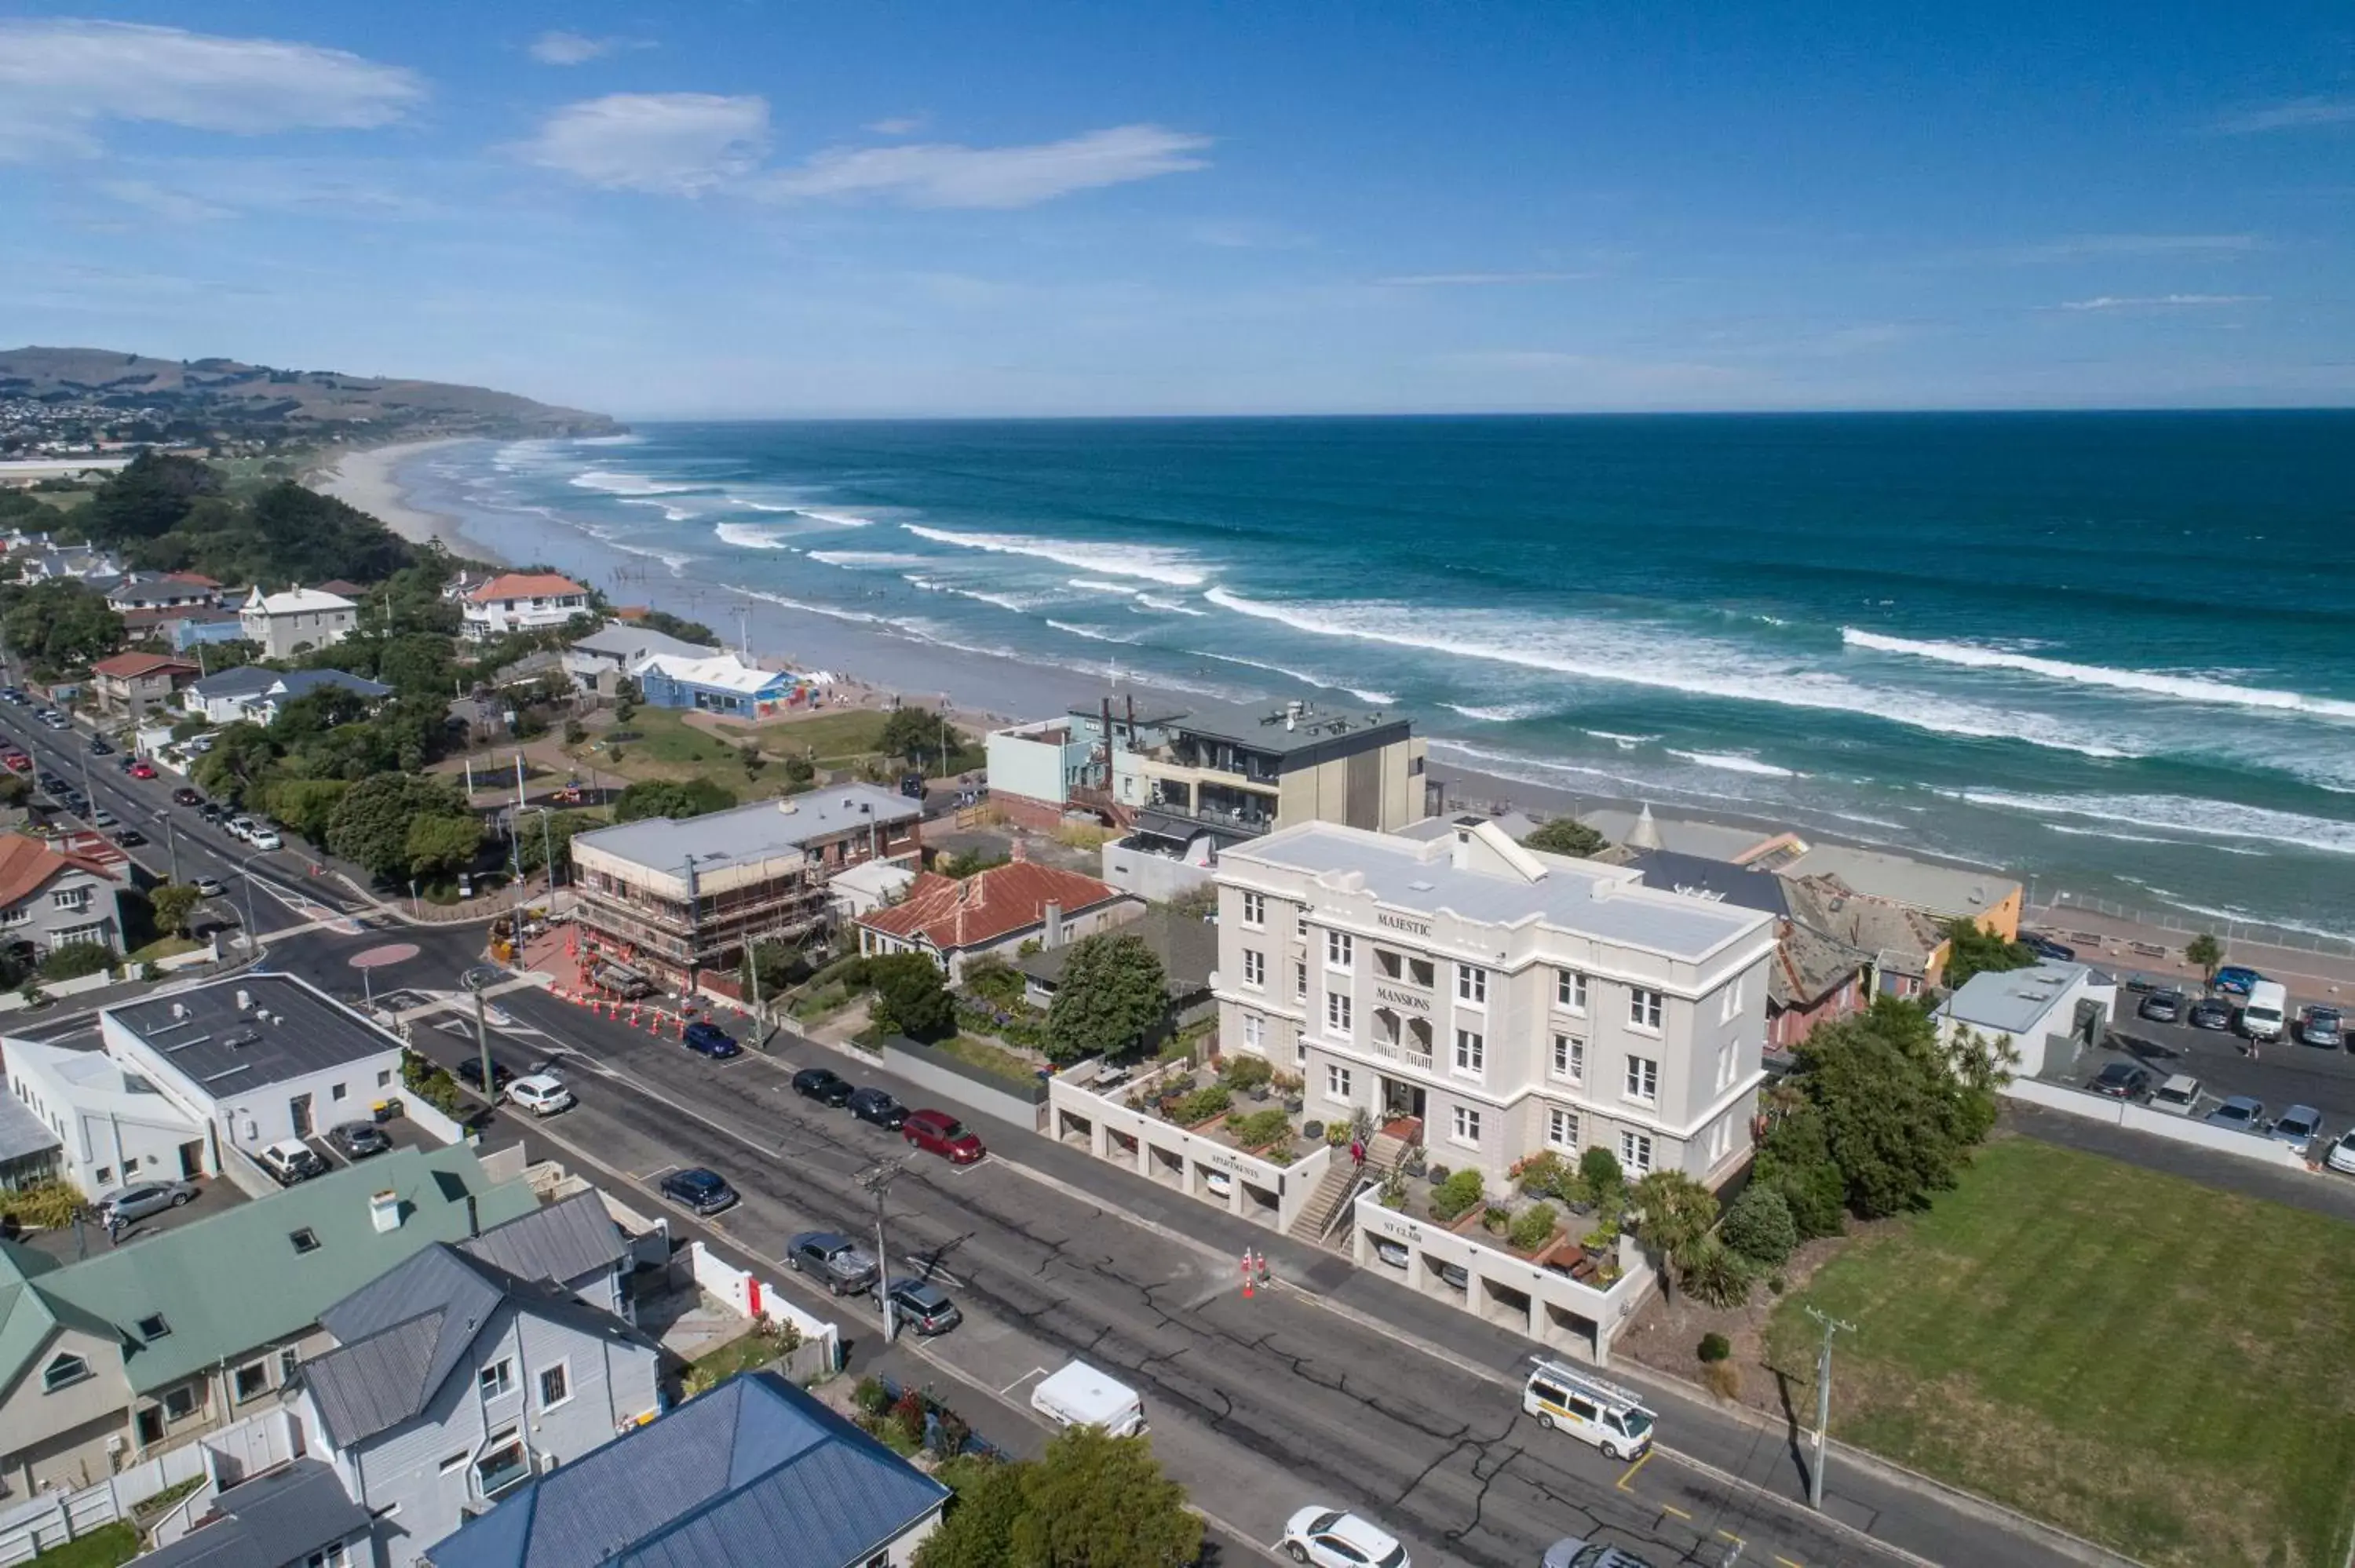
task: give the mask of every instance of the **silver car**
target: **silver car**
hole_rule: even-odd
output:
[[[101,1199],[99,1205],[105,1221],[128,1224],[170,1209],[180,1207],[198,1197],[201,1190],[192,1181],[143,1182],[116,1192]]]

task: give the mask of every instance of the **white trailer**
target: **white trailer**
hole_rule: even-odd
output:
[[[1142,1399],[1138,1393],[1083,1361],[1074,1361],[1039,1383],[1031,1397],[1031,1405],[1059,1426],[1094,1425],[1114,1436],[1131,1436],[1145,1430]]]

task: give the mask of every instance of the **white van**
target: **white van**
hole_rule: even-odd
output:
[[[1565,1431],[1596,1446],[1608,1458],[1634,1460],[1650,1448],[1657,1419],[1634,1393],[1562,1363],[1540,1359],[1525,1385],[1523,1408],[1549,1430]]]
[[[1075,1361],[1039,1383],[1031,1397],[1031,1405],[1058,1426],[1093,1425],[1114,1436],[1131,1436],[1145,1430],[1142,1400],[1136,1392],[1082,1361]]]
[[[2279,981],[2259,980],[2253,984],[2242,1010],[2241,1022],[2243,1033],[2253,1040],[2276,1040],[2284,1031],[2286,1011],[2286,989]]]

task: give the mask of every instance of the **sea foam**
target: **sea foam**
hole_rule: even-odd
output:
[[[2016,652],[1968,644],[1905,639],[1844,627],[1841,635],[1847,646],[1972,668],[2010,670],[2051,680],[2096,686],[2178,701],[2292,712],[2338,719],[2355,719],[2355,703],[2284,690],[2248,686],[2206,677],[2119,669],[2044,658]]]
[[[1207,571],[1186,552],[1173,547],[1122,545],[1056,539],[1009,534],[961,532],[904,523],[900,526],[916,536],[958,547],[1047,559],[1087,572],[1138,577],[1178,587],[1198,587],[1207,579]]]
[[[2355,855],[2355,823],[2203,798],[2140,794],[2040,794],[1983,789],[1963,789],[1953,793],[1968,803],[2043,816],[2055,815],[2198,836],[2277,843],[2333,853]]]

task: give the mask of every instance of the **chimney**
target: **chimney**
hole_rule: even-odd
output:
[[[1028,861],[1027,841],[1017,837],[1010,843],[1008,853],[1010,863],[1021,863]]]
[[[1284,713],[1284,726],[1287,732],[1295,731],[1303,714],[1305,705],[1297,698],[1286,703]]]
[[[239,988],[234,994],[235,1005],[240,1012],[251,1011],[254,1005],[251,993],[244,988]]]
[[[1045,904],[1043,915],[1044,923],[1043,946],[1050,950],[1063,946],[1063,907],[1059,901],[1050,901]]]
[[[400,1205],[398,1192],[389,1189],[372,1193],[369,1199],[369,1211],[372,1226],[376,1234],[388,1234],[398,1229],[401,1224]]]

